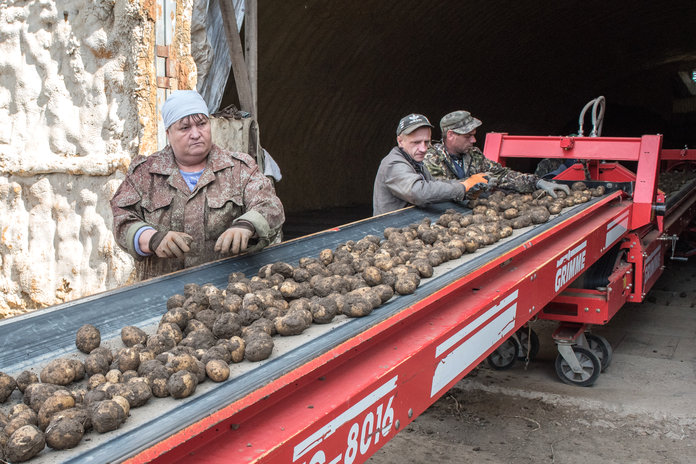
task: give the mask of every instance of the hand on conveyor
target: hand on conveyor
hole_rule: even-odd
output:
[[[254,231],[243,225],[236,225],[231,227],[221,234],[216,243],[214,249],[216,251],[224,254],[229,253],[232,255],[238,254],[246,250],[248,245],[249,239],[253,236]]]
[[[557,198],[556,190],[564,191],[568,195],[570,194],[570,190],[568,186],[563,184],[560,184],[542,179],[539,179],[536,185],[537,188],[543,190],[547,193],[553,198]]]
[[[182,258],[184,254],[190,251],[190,245],[193,240],[191,236],[183,232],[171,231],[161,231],[156,233],[150,238],[149,247],[151,251],[153,250],[156,255],[161,258],[174,258],[172,257]]]
[[[465,187],[467,192],[474,192],[483,191],[493,186],[488,173],[479,173],[471,176],[459,182]]]

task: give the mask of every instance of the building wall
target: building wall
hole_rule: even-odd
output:
[[[51,305],[127,284],[133,279],[133,260],[115,244],[111,231],[112,219],[109,202],[134,156],[154,152],[157,148],[157,84],[155,65],[155,26],[162,9],[155,0],[34,0],[8,0],[0,9],[0,317]],[[192,2],[175,2],[178,29],[171,39],[172,78],[169,85],[189,88],[195,84],[195,68],[190,57],[190,38],[188,34]]]

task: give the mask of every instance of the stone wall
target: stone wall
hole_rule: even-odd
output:
[[[16,314],[114,288],[132,282],[133,260],[115,244],[111,231],[112,220],[109,202],[134,156],[154,152],[157,148],[157,83],[155,65],[155,25],[161,10],[154,0],[34,0],[7,0],[0,9],[0,317]],[[176,22],[179,27],[171,42],[172,63],[176,65],[172,82],[186,89],[195,85],[195,66],[191,65],[189,35],[191,4],[177,1]]]

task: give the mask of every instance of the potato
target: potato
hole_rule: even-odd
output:
[[[228,312],[220,314],[216,319],[213,325],[213,333],[215,337],[228,339],[234,336],[239,336],[241,333],[241,317],[235,313]]]
[[[307,269],[301,268],[295,268],[291,277],[291,278],[297,282],[304,282],[309,280],[312,276],[312,275]]]
[[[201,358],[201,362],[206,365],[210,361],[215,359],[220,360],[228,364],[231,362],[231,355],[229,349],[225,345],[217,344],[204,352],[203,356]],[[219,340],[222,342],[226,342],[231,345],[231,341],[226,339],[224,340]]]
[[[29,408],[9,414],[7,425],[4,426],[2,433],[4,433],[8,436],[12,435],[15,431],[26,425],[32,425],[36,426],[38,423],[38,414]]]
[[[563,208],[563,204],[559,201],[555,201],[548,205],[548,210],[550,214],[558,214],[561,212]]]
[[[366,316],[372,312],[373,308],[372,304],[365,298],[357,294],[349,294],[351,293],[345,295],[345,305],[342,312],[347,316],[352,317],[361,317]]]
[[[85,396],[83,403],[85,405],[90,405],[110,398],[104,389],[108,383],[100,384],[95,390],[89,390]]]
[[[146,378],[142,377],[135,377],[127,381],[126,385],[130,390],[131,394],[126,397],[131,408],[136,408],[142,406],[147,403],[152,396],[153,396],[151,388]]]
[[[227,363],[218,359],[214,359],[209,361],[206,365],[206,373],[209,378],[215,382],[221,382],[229,379],[230,369]]]
[[[434,271],[432,266],[429,260],[423,259],[416,259],[411,262],[411,264],[422,278],[427,278],[432,277]],[[460,248],[455,248],[458,250]],[[460,254],[461,257],[461,251]]]
[[[594,196],[601,196],[605,194],[606,192],[606,190],[604,186],[600,185],[591,190],[591,195]]]
[[[101,342],[101,338],[99,330],[91,324],[85,324],[77,330],[76,341],[76,345],[78,349],[84,353],[89,354],[91,351],[99,346]]]
[[[176,324],[169,322],[164,322],[159,325],[157,329],[157,333],[163,335],[168,338],[174,341],[175,344],[178,344],[183,338],[183,333],[180,327]],[[146,342],[142,343],[146,345]]]
[[[234,294],[242,297],[251,291],[248,283],[241,281],[232,282],[227,285],[226,290],[226,296]]]
[[[38,426],[40,430],[44,431],[50,422],[53,415],[60,411],[74,407],[75,403],[74,399],[70,394],[58,392],[47,399],[43,403],[38,413]]]
[[[152,351],[156,355],[165,352],[173,348],[176,344],[175,340],[163,334],[158,333],[153,335],[149,336],[146,344],[147,348]]]
[[[83,424],[78,419],[62,416],[53,418],[46,428],[45,435],[46,444],[50,447],[58,450],[74,448],[79,444],[85,432]]]
[[[537,224],[545,223],[549,220],[550,214],[548,210],[544,207],[535,207],[530,212],[532,223]]]
[[[18,389],[23,393],[28,385],[39,382],[39,378],[38,378],[37,374],[31,371],[25,370],[17,376],[16,381]]]
[[[186,370],[181,370],[181,371],[174,373],[167,382],[167,390],[172,397],[178,399],[185,398],[193,394],[198,384],[198,376]]]
[[[420,278],[415,274],[410,273],[398,277],[394,288],[397,293],[401,295],[405,295],[414,293],[418,286],[420,282]]]
[[[335,300],[327,297],[322,298],[317,298],[310,303],[310,310],[312,314],[313,322],[320,324],[331,322],[338,313],[338,308]]]
[[[373,291],[380,299],[382,305],[392,298],[394,294],[394,290],[390,285],[382,284],[377,286],[373,287]]]
[[[586,184],[584,182],[578,181],[576,182],[574,182],[571,186],[571,190],[574,191],[579,191],[586,190],[587,188]]]
[[[235,336],[230,338],[231,346],[229,350],[231,357],[231,361],[235,363],[239,363],[243,360],[245,347],[245,341],[240,337]]]
[[[108,358],[101,353],[97,352],[93,352],[85,358],[85,369],[88,376],[93,376],[97,374],[101,374],[105,375],[109,370],[111,364],[108,360]]]
[[[91,375],[88,381],[88,389],[91,390],[96,388],[107,381],[105,375],[100,373],[96,373],[98,374]]]
[[[175,294],[168,298],[166,305],[167,310],[170,310],[176,308],[182,307],[186,299],[185,295],[179,294]]]
[[[5,459],[10,462],[23,462],[29,460],[41,452],[45,446],[45,440],[44,435],[35,425],[25,425],[11,434],[5,447]]]
[[[52,422],[60,418],[70,419],[78,421],[83,427],[84,431],[89,431],[92,427],[90,413],[87,407],[82,405],[78,405],[78,406],[58,412],[53,416]]]
[[[245,339],[246,344],[245,349],[245,358],[250,361],[255,362],[267,359],[271,354],[274,346],[272,337],[264,332],[255,332],[250,335],[249,338]]]
[[[504,226],[500,228],[499,232],[498,232],[501,238],[505,238],[511,236],[513,233],[513,228],[510,226]]]
[[[0,403],[4,403],[11,395],[13,391],[17,388],[17,381],[11,376],[0,371]]]
[[[67,385],[73,382],[76,378],[78,373],[77,368],[78,366],[68,359],[64,358],[59,358],[51,361],[43,368],[40,374],[41,382],[59,385]]]
[[[122,375],[123,375],[121,371],[117,369],[110,369],[105,375],[105,380],[110,383],[118,383],[122,382]]]
[[[170,310],[162,316],[160,320],[160,324],[168,323],[172,323],[177,325],[182,330],[186,327],[188,322],[193,316],[191,312],[186,310],[182,308],[175,308]]]
[[[126,347],[131,347],[137,344],[142,344],[144,345],[147,341],[147,334],[141,329],[137,327],[133,326],[127,326],[122,328],[121,333],[121,339],[123,343]]]
[[[347,297],[356,296],[361,297],[368,301],[372,307],[373,310],[381,305],[381,299],[379,295],[374,291],[372,287],[365,287],[354,290],[350,292],[346,295]]]
[[[118,351],[116,355],[115,360],[116,364],[121,372],[124,372],[128,370],[137,370],[140,362],[140,358],[139,353],[135,348],[123,348]]]
[[[313,317],[311,311],[312,310],[299,308],[289,310],[287,314],[284,316],[277,318],[274,322],[276,330],[279,334],[284,336],[297,335],[301,333],[310,326]],[[307,306],[311,309],[311,304]]]
[[[373,266],[368,266],[363,270],[361,274],[366,283],[370,286],[378,285],[382,283],[382,272],[377,267]]]
[[[91,418],[93,429],[100,433],[105,433],[117,429],[127,419],[123,409],[118,402],[111,400],[102,400],[91,405]]]

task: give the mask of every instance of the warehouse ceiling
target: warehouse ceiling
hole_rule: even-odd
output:
[[[692,0],[656,1],[538,1],[532,2],[482,1],[396,1],[362,2],[339,0],[275,1],[259,1],[259,119],[262,144],[279,163],[284,177],[277,189],[289,212],[325,208],[371,204],[373,180],[380,160],[393,146],[398,119],[411,112],[425,113],[436,126],[442,114],[465,108],[484,122],[478,134],[494,131],[520,135],[566,135],[577,131],[579,114],[586,102],[603,95],[607,103],[602,136],[635,136],[664,133],[664,147],[696,146],[696,88],[693,81],[696,63],[696,3]],[[225,100],[234,99],[234,90],[228,90]],[[479,137],[477,144],[483,149],[485,137]],[[439,130],[434,130],[433,139],[440,138]]]

